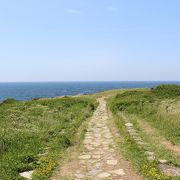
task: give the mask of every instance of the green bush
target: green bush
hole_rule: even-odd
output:
[[[0,104],[2,105],[7,104],[11,104],[16,102],[18,101],[12,98],[9,98],[5,100]]]
[[[153,92],[161,96],[169,97],[173,97],[180,96],[180,85],[159,85],[152,89]]]

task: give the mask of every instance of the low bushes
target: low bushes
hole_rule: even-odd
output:
[[[0,107],[0,157],[1,161],[0,166],[0,179],[22,179],[19,175],[19,173],[27,170],[37,169],[33,175],[34,179],[47,179],[57,165],[57,159],[63,155],[65,149],[74,143],[76,133],[82,122],[86,120],[86,118],[90,116],[97,105],[95,100],[90,98],[79,98],[81,97],[74,98],[67,97],[60,99],[52,99],[23,102],[19,102],[12,100],[8,100],[3,102]]]

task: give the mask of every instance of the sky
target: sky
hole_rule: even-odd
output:
[[[180,0],[50,0],[0,0],[0,82],[64,81],[160,81],[176,81],[180,80]]]

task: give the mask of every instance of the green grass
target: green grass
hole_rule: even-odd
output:
[[[140,135],[143,139],[144,141],[150,145],[148,149],[148,151],[153,151],[155,153],[157,161],[159,159],[164,159],[168,160],[168,164],[172,164],[170,165],[175,166],[180,167],[180,156],[172,151],[168,149],[162,144],[161,143],[162,138],[159,134],[158,132],[154,132],[151,134],[146,133],[142,128],[139,123],[139,121],[143,121],[136,116],[131,114],[126,114],[126,118],[128,118],[129,122],[133,123],[134,126],[137,131],[138,129],[138,131]]]
[[[161,137],[165,137],[175,144],[180,144],[180,94],[179,96],[180,86],[162,85],[149,90],[150,89],[132,90],[127,90],[119,92],[117,95],[108,99],[108,104],[114,116],[114,119],[119,130],[121,135],[121,142],[119,145],[121,150],[126,158],[131,161],[135,168],[144,176],[148,179],[157,179],[161,180],[170,179],[178,179],[178,177],[168,177],[162,174],[159,169],[158,163],[157,159],[167,159],[171,165],[180,167],[179,160],[179,156],[173,152],[167,149],[159,142]],[[129,134],[125,126],[125,120],[122,115],[123,113],[127,119],[134,124],[134,128],[137,129],[140,135],[143,139],[150,146],[141,147],[137,145],[133,139]],[[144,120],[151,124],[157,130],[157,134],[151,136],[145,133],[140,127],[138,121],[143,121]],[[146,150],[155,152],[157,160],[152,162],[147,161],[147,157],[145,155]],[[159,136],[156,135],[159,134]]]
[[[113,118],[119,131],[121,135],[119,141],[119,149],[127,160],[132,162],[132,164],[137,171],[147,179],[154,180],[170,180],[170,178],[161,173],[158,167],[158,163],[156,162],[150,162],[148,161],[146,156],[145,153],[146,150],[142,147],[138,146],[129,134],[125,126],[125,122],[122,116],[116,114],[116,116],[114,113],[114,118]],[[112,103],[110,99],[108,103],[110,107],[112,107],[111,104]]]
[[[1,161],[0,166],[0,179],[6,180],[23,179],[19,176],[19,172],[36,169],[32,179],[48,179],[57,165],[58,159],[64,156],[65,149],[67,148],[75,142],[75,135],[81,125],[87,118],[91,116],[97,105],[95,99],[82,97],[70,98],[69,96],[61,99],[57,99],[37,100],[25,102],[20,102],[13,100],[7,100],[0,104],[0,157]]]
[[[130,90],[126,91],[123,93],[117,94],[114,98],[111,104],[111,108],[114,113],[120,112],[124,112],[132,114],[135,114],[139,116],[148,122],[160,132],[160,133],[174,144],[180,145],[180,86],[172,85],[161,85],[151,90],[147,90],[147,89],[142,91],[134,90]]]

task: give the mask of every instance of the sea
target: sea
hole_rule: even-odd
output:
[[[118,89],[139,88],[151,88],[160,84],[176,84],[180,85],[180,81],[148,81],[137,81],[139,82],[131,81],[124,81],[122,82],[32,82],[10,83],[0,83],[0,101],[2,101],[8,98],[13,98],[17,100],[30,100],[36,98],[47,98],[59,96],[70,96],[82,94],[90,94],[104,91],[109,90]]]

